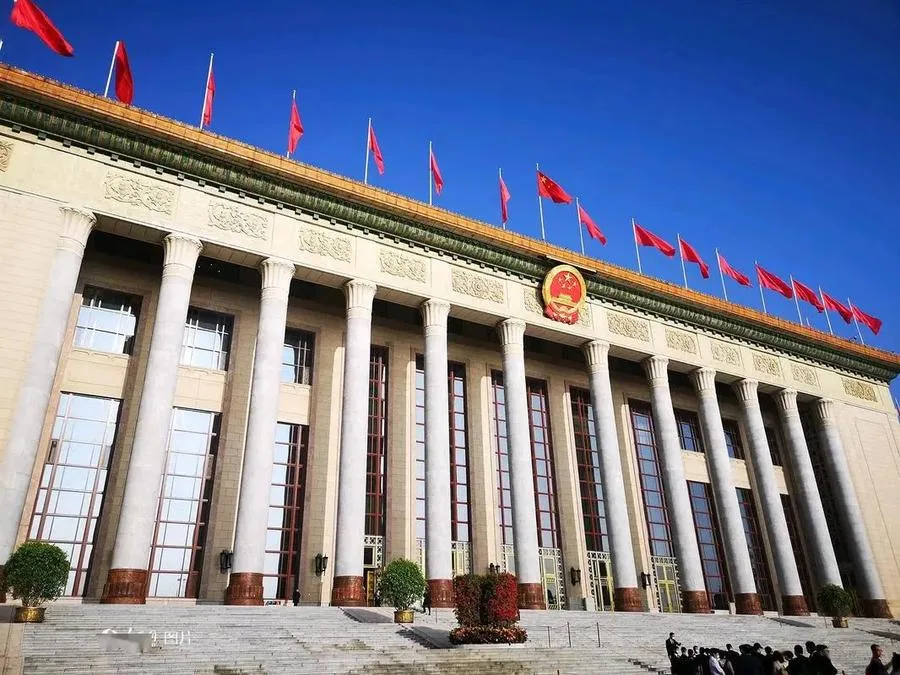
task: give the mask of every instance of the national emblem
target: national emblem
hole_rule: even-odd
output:
[[[546,276],[542,288],[542,296],[545,308],[545,314],[548,318],[568,324],[573,324],[577,322],[579,317],[579,311],[584,307],[587,297],[585,280],[577,269],[569,265],[559,265],[550,270]]]

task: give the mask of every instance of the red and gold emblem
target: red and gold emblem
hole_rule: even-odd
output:
[[[582,276],[577,269],[569,265],[559,265],[550,270],[543,283],[542,290],[542,295],[545,307],[545,315],[554,320],[569,324],[577,323],[579,316],[579,312],[585,304],[587,296],[586,285]]]

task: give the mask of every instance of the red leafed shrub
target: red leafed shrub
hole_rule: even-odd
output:
[[[475,574],[471,574],[454,577],[454,595],[456,606],[455,613],[459,626],[475,626],[481,624],[481,606],[483,577]]]
[[[483,596],[483,606],[485,610],[483,618],[483,624],[493,626],[509,626],[515,623],[519,618],[517,587],[516,577],[511,574],[505,573],[493,576],[491,586],[485,585]]]
[[[522,628],[518,626],[501,627],[495,626],[460,626],[451,631],[449,637],[452,644],[501,644],[524,643],[527,639],[527,632]]]
[[[454,591],[456,603],[456,616],[460,626],[449,633],[452,644],[500,644],[526,642],[527,636],[525,630],[516,625],[519,615],[517,604],[517,581],[515,576],[504,573],[500,574],[459,576],[454,579]]]

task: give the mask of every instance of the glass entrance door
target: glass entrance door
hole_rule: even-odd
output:
[[[661,612],[672,612],[676,613],[681,611],[680,595],[675,558],[665,557],[653,557],[652,560],[659,608]]]
[[[597,611],[610,611],[614,609],[613,600],[613,583],[610,557],[609,553],[596,551],[588,551],[589,573],[589,579],[591,591]]]
[[[561,552],[557,549],[551,548],[539,548],[542,574],[542,584],[548,609],[560,610],[566,606],[565,588],[565,581],[563,577]]]

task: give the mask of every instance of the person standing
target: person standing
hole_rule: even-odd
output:
[[[424,592],[423,601],[423,612],[427,612],[428,615],[431,615],[432,611],[431,595],[430,590],[427,585]]]
[[[674,632],[670,632],[669,636],[665,643],[667,655],[671,661],[676,655],[679,644],[674,637]]]
[[[790,660],[787,670],[789,675],[806,675],[808,671],[809,658],[804,654],[803,646],[799,645],[795,645],[794,650],[794,658]]]
[[[883,648],[877,644],[872,644],[871,647],[872,657],[865,671],[865,675],[887,675],[889,671],[882,660],[883,654]]]

